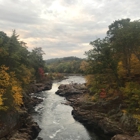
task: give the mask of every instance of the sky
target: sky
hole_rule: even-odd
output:
[[[128,18],[132,21],[140,19],[140,0],[80,0],[0,0],[0,30],[4,32],[9,36],[11,36],[14,29],[19,36],[19,39],[27,43],[27,46],[30,51],[36,47],[41,47],[45,54],[43,57],[45,59],[66,57],[71,56],[75,56],[81,58],[85,58],[85,52],[93,48],[89,43],[94,40],[98,38],[102,38],[106,36],[106,33],[108,29],[108,26],[116,20]]]

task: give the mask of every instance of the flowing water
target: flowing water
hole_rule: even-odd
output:
[[[72,114],[71,116],[72,107],[62,104],[65,102],[65,98],[57,95],[55,93],[57,90],[59,85],[62,84],[67,84],[72,82],[75,83],[84,83],[85,81],[84,77],[80,76],[69,76],[68,79],[64,80],[60,82],[54,82],[51,90],[42,92],[34,96],[38,96],[38,98],[43,98],[44,101],[40,104],[35,107],[35,111],[37,112],[32,114],[32,115],[34,119],[39,125],[42,130],[41,131],[39,134],[39,137],[43,138],[43,140],[99,140],[99,138],[93,133],[95,132],[89,133],[83,125],[73,119]]]

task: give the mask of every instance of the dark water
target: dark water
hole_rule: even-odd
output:
[[[63,83],[64,84],[70,83],[73,82],[80,83],[84,83],[85,81],[84,77],[78,76],[70,76],[69,78],[60,82],[55,82],[53,85],[51,90],[49,91],[41,92],[39,96],[45,100],[42,103],[35,107],[36,113],[33,114],[33,117],[42,129],[39,135],[39,137],[43,138],[43,140],[101,140],[93,133],[95,132],[90,132],[81,124],[73,119],[72,114],[71,116],[72,107],[62,104],[65,102],[65,98],[57,95],[55,93],[57,90],[59,85]]]

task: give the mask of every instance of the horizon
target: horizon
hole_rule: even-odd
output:
[[[16,33],[19,35],[19,39],[27,43],[28,48],[31,52],[31,50],[36,47],[41,47],[45,54],[42,59],[47,59],[71,56],[76,56],[83,59],[85,52],[93,48],[89,43],[94,40],[98,38],[104,38],[108,29],[108,26],[116,20],[129,18],[133,21],[139,19],[140,7],[139,9],[140,1],[138,0],[132,0],[134,1],[129,0],[125,1],[111,0],[100,0],[102,1],[94,0],[95,1],[89,0],[84,1],[78,0],[77,1],[71,0],[32,0],[28,1],[20,0],[7,0],[9,1],[0,0],[0,27],[9,37],[12,33],[12,30],[16,29]]]

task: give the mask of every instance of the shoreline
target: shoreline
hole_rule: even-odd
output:
[[[96,102],[92,102],[88,100],[85,100],[85,97],[88,92],[87,87],[83,84],[78,84],[74,83],[76,84],[66,84],[60,85],[58,91],[56,91],[56,94],[60,95],[65,97],[67,101],[65,104],[73,107],[72,114],[75,120],[76,120],[83,124],[87,128],[95,130],[99,135],[100,136],[101,135],[104,140],[120,140],[124,139],[129,140],[138,140],[140,139],[140,135],[138,131],[137,130],[137,120],[132,117],[132,116],[125,114],[122,110],[120,106],[120,99],[119,97],[115,97],[110,100],[106,101],[108,100],[100,99],[100,100]]]
[[[124,139],[129,140],[138,140],[140,139],[140,135],[137,130],[136,126],[134,125],[136,120],[130,116],[122,112],[120,106],[119,108],[120,101],[119,97],[114,98],[109,101],[107,101],[102,99],[97,102],[92,102],[88,100],[85,100],[85,97],[88,93],[88,91],[85,85],[86,84],[78,84],[74,83],[70,84],[64,84],[60,85],[58,91],[55,93],[66,98],[66,103],[63,104],[68,105],[69,105],[73,107],[72,114],[75,120],[78,121],[84,125],[89,132],[94,130],[99,138],[106,140],[120,140]],[[41,102],[42,102],[42,100],[37,98],[33,98],[32,99],[30,95],[25,94],[26,95],[24,98],[24,102],[26,106],[23,108],[21,110],[18,114],[19,119],[18,117],[16,124],[13,128],[14,131],[10,130],[7,134],[0,138],[0,140],[21,140],[21,137],[23,138],[22,140],[32,140],[36,138],[41,130],[39,126],[33,119],[30,114],[30,112],[33,108],[35,106]],[[45,85],[40,83],[32,87],[29,93],[36,93],[47,89],[51,89],[52,83],[52,82]],[[43,139],[38,137],[38,139],[42,140]]]
[[[49,81],[44,83],[39,83],[30,85],[30,88],[28,92],[24,93],[24,106],[21,107],[19,111],[15,113],[15,112],[12,111],[12,114],[14,115],[9,116],[10,113],[8,112],[3,113],[5,114],[0,114],[0,119],[2,123],[3,121],[3,125],[0,130],[0,140],[21,140],[22,137],[22,140],[32,140],[36,138],[41,130],[39,126],[33,119],[30,113],[34,109],[34,105],[35,106],[43,101],[44,100],[39,99],[35,97],[31,97],[30,93],[38,93],[45,90],[50,90],[52,87],[52,81]],[[6,121],[9,120],[9,122]],[[2,118],[4,119],[1,119]]]

